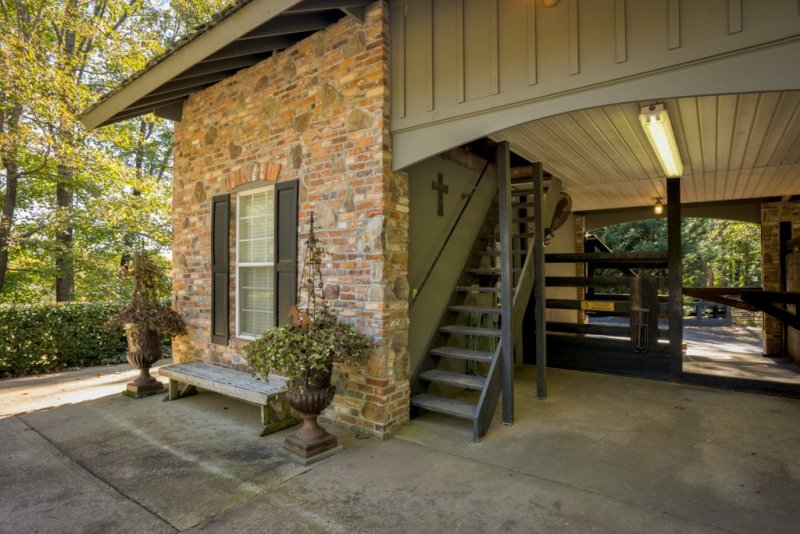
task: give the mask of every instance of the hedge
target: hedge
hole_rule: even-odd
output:
[[[33,305],[0,305],[0,377],[39,373],[68,368],[123,361],[127,347],[122,327],[111,328],[106,325],[107,321],[122,306],[117,303],[71,303],[67,304]]]

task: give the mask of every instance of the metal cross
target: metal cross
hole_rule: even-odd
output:
[[[449,187],[443,183],[444,178],[442,173],[437,173],[437,181],[432,181],[432,189],[437,191],[438,195],[437,216],[443,216],[443,204],[444,200],[443,195],[449,193]]]

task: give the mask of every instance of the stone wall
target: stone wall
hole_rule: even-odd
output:
[[[764,289],[770,291],[780,290],[780,248],[779,229],[781,221],[788,221],[792,223],[792,233],[794,237],[800,235],[800,202],[764,202],[762,206],[762,284]],[[765,314],[763,330],[764,340],[764,353],[768,355],[784,355],[784,328],[781,322]]]
[[[227,346],[215,345],[210,341],[210,259],[211,197],[250,183],[300,179],[300,253],[302,257],[310,213],[314,212],[320,240],[328,253],[323,270],[326,297],[340,315],[376,341],[377,347],[364,371],[336,368],[337,396],[325,415],[329,422],[345,429],[361,429],[383,437],[408,421],[409,400],[407,339],[408,321],[407,301],[408,193],[407,176],[391,172],[391,141],[389,133],[388,55],[388,9],[383,2],[370,4],[364,24],[349,16],[286,50],[189,98],[183,109],[183,119],[175,128],[173,280],[177,308],[189,325],[189,334],[175,342],[175,360],[201,359],[239,368],[247,367],[241,355],[245,340],[235,339],[235,270],[231,264],[231,339]],[[235,244],[235,227],[231,224],[231,244]]]

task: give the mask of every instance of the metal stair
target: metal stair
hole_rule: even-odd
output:
[[[500,395],[501,341],[502,334],[501,265],[499,207],[496,201],[476,242],[471,257],[464,267],[458,283],[450,296],[450,304],[412,377],[412,417],[425,410],[469,420],[473,422],[473,438],[476,442],[485,435]],[[508,221],[512,222],[511,247],[506,253],[510,255],[513,284],[513,309],[519,313],[526,306],[533,287],[532,250],[534,227],[531,206],[532,178],[512,180],[511,207]],[[560,195],[560,181],[551,178],[548,188]],[[473,395],[460,395],[466,391],[471,391]],[[527,292],[523,296],[518,291]]]

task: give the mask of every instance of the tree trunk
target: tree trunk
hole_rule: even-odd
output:
[[[73,228],[69,216],[74,202],[71,184],[72,178],[72,170],[63,165],[58,165],[58,181],[56,187],[56,208],[59,213],[66,212],[65,220],[61,221],[56,230],[57,247],[55,257],[56,279],[56,302],[62,302],[71,301],[74,293]]]
[[[9,255],[9,248],[14,221],[14,217],[17,200],[19,173],[16,146],[11,145],[2,154],[2,162],[6,176],[5,189],[3,199],[3,210],[0,219],[0,293],[2,293],[8,271]],[[7,122],[8,128],[7,133],[14,133],[22,112],[22,105],[16,105],[12,111]]]

